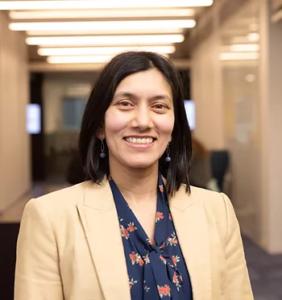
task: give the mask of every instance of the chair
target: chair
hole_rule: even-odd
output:
[[[211,167],[212,175],[217,181],[218,186],[221,192],[222,190],[223,192],[224,182],[224,178],[229,168],[229,164],[230,160],[229,153],[227,150],[213,150],[215,151],[211,151]]]

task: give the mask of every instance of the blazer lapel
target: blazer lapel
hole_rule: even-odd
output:
[[[117,214],[111,190],[107,180],[105,180],[102,185],[98,186],[90,182],[85,183],[84,203],[77,206],[78,210],[89,246],[94,265],[98,276],[105,299],[130,300],[130,293],[128,277],[126,263]]]
[[[182,186],[175,196],[169,199],[170,207],[176,231],[187,266],[191,281],[194,300],[210,300],[212,296],[211,269],[210,253],[209,234],[207,221],[204,209],[201,203],[201,199],[196,199],[193,194],[193,189],[191,195],[187,195],[183,186]]]

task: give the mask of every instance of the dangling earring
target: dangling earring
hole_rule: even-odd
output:
[[[170,162],[171,160],[170,154],[170,150],[169,145],[166,150],[167,157],[165,159],[166,162]]]
[[[104,145],[104,141],[105,140],[101,139],[101,147],[100,158],[105,158],[106,155],[104,151],[105,147]]]

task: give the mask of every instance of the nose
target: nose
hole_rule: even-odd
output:
[[[147,105],[138,105],[136,108],[134,116],[132,123],[132,126],[141,130],[145,130],[149,128],[152,128],[153,126],[152,118],[150,109],[149,108]]]

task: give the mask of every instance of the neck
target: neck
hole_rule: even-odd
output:
[[[157,196],[158,169],[158,163],[149,168],[139,168],[141,169],[133,168],[129,168],[121,165],[117,166],[112,166],[110,162],[111,176],[117,185],[120,191],[128,202],[133,202],[137,204],[141,202],[156,200]]]

